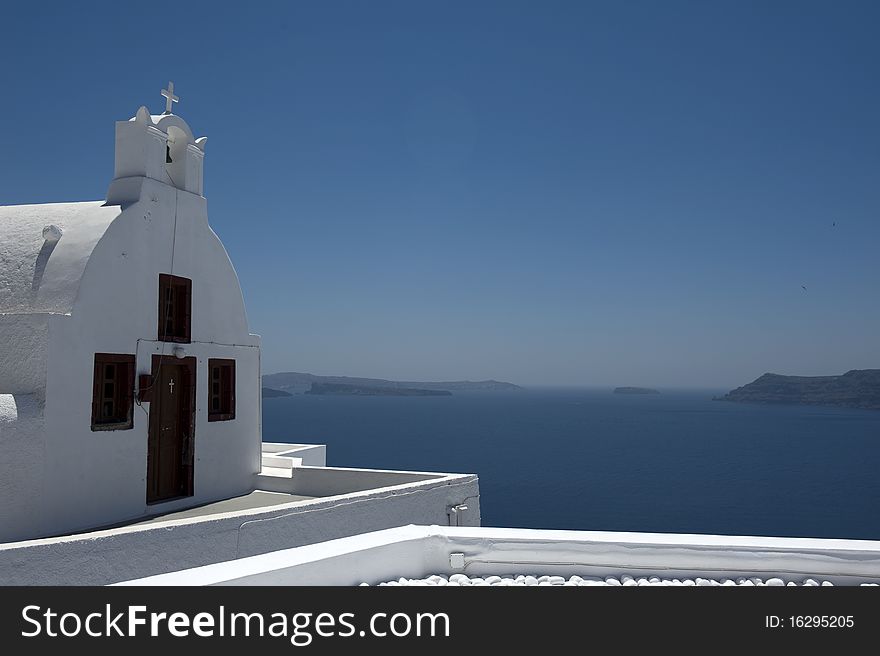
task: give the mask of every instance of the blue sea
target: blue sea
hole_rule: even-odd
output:
[[[446,397],[299,396],[264,400],[263,431],[265,441],[327,444],[327,465],[479,474],[483,525],[509,527],[880,539],[880,411],[817,407],[738,404],[711,400],[720,390],[662,392],[658,395],[627,396],[596,389],[533,389],[510,392],[468,392]]]

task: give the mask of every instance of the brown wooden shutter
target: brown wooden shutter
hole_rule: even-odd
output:
[[[157,339],[161,341],[191,343],[192,283],[190,279],[168,274],[159,274],[159,299],[158,312]],[[170,322],[168,320],[165,299],[169,289],[170,291],[173,316]]]
[[[95,431],[104,430],[127,430],[133,428],[133,394],[135,363],[135,356],[130,354],[96,353],[94,357],[93,381],[92,416],[91,430]],[[114,373],[113,398],[109,399],[105,398],[106,369],[112,365]],[[105,400],[112,402],[115,412],[113,416],[106,416],[104,409]]]
[[[228,401],[227,402],[228,409],[227,411],[231,419],[234,419],[235,415],[235,360],[231,360],[226,368],[224,368],[226,375],[226,383],[225,388]]]
[[[128,361],[119,367],[122,369],[119,384],[123,386],[120,392],[120,401],[126,413],[127,421],[131,421],[133,414],[134,371],[135,366],[133,361]]]
[[[196,358],[190,357],[183,361],[185,367],[182,367],[183,377],[182,383],[186,394],[186,414],[183,426],[185,432],[183,465],[185,469],[184,492],[187,496],[193,495],[194,491],[195,429],[195,405],[196,401],[195,392],[196,383],[195,376]]]
[[[166,318],[166,305],[165,303],[166,291],[170,283],[170,277],[166,274],[159,274],[159,292],[158,309],[157,332],[157,339],[163,342],[166,338],[166,327],[167,323]]]
[[[208,421],[226,421],[235,419],[235,359],[209,359],[207,389],[208,411]],[[218,406],[215,410],[213,403],[215,396],[213,387],[215,370],[219,375],[217,381],[219,387],[217,396]]]
[[[103,376],[102,365],[99,361],[97,354],[94,359],[93,374],[93,387],[92,410],[91,420],[92,430],[94,430],[100,417],[100,405],[101,391],[103,384]]]
[[[183,306],[180,315],[182,321],[181,328],[181,334],[187,343],[191,341],[191,327],[192,305],[192,281],[189,279],[182,279],[183,283],[180,290],[181,301]]]

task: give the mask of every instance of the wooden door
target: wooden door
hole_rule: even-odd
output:
[[[176,359],[168,356],[153,356],[147,468],[147,503],[153,503],[193,495],[195,366],[195,358]]]

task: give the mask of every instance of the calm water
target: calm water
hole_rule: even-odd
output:
[[[624,397],[606,391],[570,390],[525,390],[513,393],[459,393],[449,397],[360,397],[298,396],[264,401],[263,431],[266,441],[326,443],[329,465],[474,473],[479,474],[483,525],[514,527],[675,532],[880,539],[880,412],[817,407],[748,405],[711,401],[712,391]]]

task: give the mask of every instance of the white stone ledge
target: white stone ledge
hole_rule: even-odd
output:
[[[129,582],[138,585],[352,585],[459,572],[472,576],[504,575],[516,571],[533,571],[548,575],[605,577],[648,572],[667,578],[702,578],[713,579],[749,577],[820,578],[841,586],[880,581],[880,542],[856,540],[571,531],[427,526],[406,526],[326,542]]]

